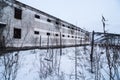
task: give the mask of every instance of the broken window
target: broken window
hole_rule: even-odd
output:
[[[73,26],[71,29],[74,30]]]
[[[21,39],[21,29],[15,28],[14,29],[14,33],[13,37],[17,39]]]
[[[67,27],[70,28],[70,26]]]
[[[69,34],[68,37],[70,37]]]
[[[36,14],[35,13],[35,18],[40,19],[40,16]]]
[[[48,37],[50,34],[51,33],[47,33]]]
[[[66,27],[64,26],[66,25],[62,24],[63,27]]]
[[[59,25],[59,22],[56,22],[56,25]]]
[[[39,31],[33,31],[35,32],[33,33],[38,35],[39,33]]]
[[[55,34],[55,36],[58,36],[58,34]]]
[[[47,19],[47,22],[51,22],[51,20],[49,19]]]
[[[22,10],[17,8],[15,8],[14,17],[14,18],[18,19],[22,19]]]

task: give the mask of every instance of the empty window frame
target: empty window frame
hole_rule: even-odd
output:
[[[59,25],[59,22],[56,22],[56,25]]]
[[[22,19],[22,10],[17,8],[15,8],[14,13],[14,18],[18,19]]]
[[[70,26],[67,27],[70,28]]]
[[[13,37],[17,39],[21,39],[21,29],[15,28],[14,27],[14,32]]]
[[[39,31],[34,31],[34,34],[39,35]]]
[[[62,35],[62,37],[65,37],[65,35]]]
[[[55,34],[55,36],[60,36],[57,34]]]
[[[71,29],[74,30],[73,26]]]
[[[64,26],[66,25],[62,24],[63,27],[66,27]]]
[[[35,13],[35,18],[40,19],[40,16],[36,14]]]
[[[83,30],[80,31],[83,32]]]
[[[79,30],[77,28],[74,30]]]
[[[68,37],[70,37],[69,34]]]
[[[51,22],[51,19],[47,19],[47,22]]]
[[[48,32],[45,34],[48,36],[50,36],[50,33]]]

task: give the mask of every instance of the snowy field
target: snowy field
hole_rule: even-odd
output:
[[[23,51],[11,53],[9,53],[3,56],[1,56],[0,61],[0,80],[75,80],[75,75],[77,74],[77,78],[76,80],[109,80],[109,71],[106,58],[105,56],[107,55],[103,54],[97,54],[95,55],[97,60],[95,61],[94,68],[95,73],[91,73],[90,56],[90,50],[88,49],[85,50],[82,46],[82,48],[78,47],[79,48],[66,48],[62,49],[62,55],[60,55],[60,49],[56,49],[50,50],[52,49],[46,50],[37,50],[39,49],[33,50]],[[119,73],[120,73],[119,69],[115,69],[117,70],[116,72],[118,73],[114,73],[113,78],[114,76],[116,77],[112,80],[118,80],[119,78]],[[75,69],[77,69],[77,72],[75,72]],[[97,63],[98,59],[99,58],[99,63],[98,61]],[[77,60],[76,62],[75,64],[75,60]],[[76,57],[75,55],[76,53]],[[97,57],[99,56],[101,57]],[[76,58],[78,59],[75,59]]]

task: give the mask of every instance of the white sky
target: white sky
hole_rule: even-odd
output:
[[[106,20],[109,20],[106,23],[109,25],[106,25],[106,30],[111,33],[119,33],[120,35],[120,29],[119,31],[120,25],[120,0],[20,0],[18,1],[22,1],[22,2],[38,9],[42,11],[52,15],[68,22],[78,26],[82,28],[84,28],[89,31],[95,30],[96,31],[103,31],[101,19],[102,14],[104,16]]]

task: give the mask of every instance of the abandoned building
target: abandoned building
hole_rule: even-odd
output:
[[[3,47],[33,47],[35,46],[40,47],[57,46],[72,46],[79,45],[84,43],[88,43],[89,41],[89,32],[78,27],[65,21],[48,14],[44,12],[27,5],[21,2],[14,0],[0,0],[0,46]]]

